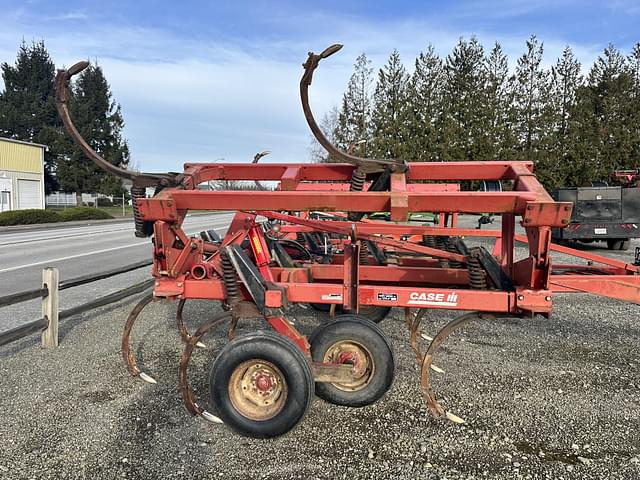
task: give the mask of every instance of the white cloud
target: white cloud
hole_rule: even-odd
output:
[[[84,12],[80,11],[69,11],[62,14],[52,16],[47,18],[47,20],[52,21],[57,21],[80,20],[86,20],[90,17]]]

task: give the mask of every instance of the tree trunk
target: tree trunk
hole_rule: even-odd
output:
[[[81,207],[83,206],[82,197],[82,192],[76,192],[76,205],[77,207]]]

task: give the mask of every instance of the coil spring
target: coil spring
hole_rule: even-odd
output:
[[[362,265],[368,265],[369,263],[369,251],[367,242],[362,241],[360,246],[359,253],[359,264]]]
[[[436,237],[435,238],[436,248],[440,249],[441,250],[448,251],[448,237],[438,236]],[[444,268],[450,268],[451,266],[450,261],[446,259],[440,259],[439,262],[441,267]]]
[[[357,167],[352,174],[350,186],[350,191],[362,191],[366,180],[366,173]]]
[[[460,253],[453,239],[449,238],[446,243],[446,250],[451,253],[459,254]],[[453,260],[449,260],[449,264],[451,268],[462,268],[462,264],[460,262]]]
[[[134,219],[135,227],[135,236],[144,238],[148,236],[145,230],[145,226],[144,222],[141,217],[137,200],[146,198],[146,188],[142,187],[137,187],[133,186],[131,190],[132,203]]]
[[[467,258],[467,265],[469,280],[469,284],[472,289],[487,289],[487,282],[484,270],[481,265],[479,260],[475,252],[471,252],[471,253]]]
[[[436,237],[432,235],[424,235],[423,238],[423,245],[432,248],[437,248]]]
[[[366,180],[366,173],[359,168],[357,168],[353,171],[350,183],[350,191],[355,192],[362,191]],[[349,221],[358,221],[362,219],[365,213],[359,212],[349,212],[347,216]]]
[[[223,275],[223,281],[226,297],[226,305],[230,308],[239,303],[241,299],[238,284],[238,279],[236,271],[226,251],[221,251],[221,264]]]

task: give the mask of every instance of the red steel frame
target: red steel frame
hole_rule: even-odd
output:
[[[435,350],[453,330],[477,317],[477,313],[460,316],[440,330],[423,356],[415,340],[421,315],[410,321],[409,309],[447,309],[494,313],[498,316],[550,315],[553,292],[587,292],[640,304],[640,267],[551,244],[551,228],[569,225],[573,204],[554,201],[534,176],[532,162],[521,161],[408,163],[398,160],[360,158],[335,148],[318,127],[309,105],[308,88],[319,61],[338,51],[342,45],[334,44],[318,55],[310,53],[299,85],[304,115],[315,137],[330,155],[349,164],[256,164],[265,152],[256,155],[252,164],[186,164],[182,174],[134,173],[109,163],[90,147],[74,126],[67,107],[70,79],[89,65],[82,61],[67,70],[59,70],[56,79],[56,104],[65,127],[84,153],[103,169],[132,181],[137,236],[147,236],[153,224],[153,256],[154,296],[171,299],[207,299],[223,301],[231,311],[202,324],[193,335],[189,335],[182,321],[182,302],[175,317],[185,346],[179,369],[181,390],[188,410],[209,419],[216,418],[197,405],[186,373],[193,349],[208,330],[229,319],[231,336],[238,318],[262,314],[279,334],[286,335],[311,359],[309,343],[284,316],[287,305],[294,302],[336,304],[355,312],[361,306],[405,307],[412,345],[421,366],[421,386],[431,412],[458,421],[462,419],[443,410],[429,389],[429,371]],[[300,232],[322,232],[333,234],[339,251],[329,264],[283,261],[277,267],[268,249],[284,245],[268,237],[278,230],[256,219],[259,215],[276,222],[285,235]],[[181,227],[188,210],[237,211],[221,243],[188,236]],[[212,180],[242,180],[279,182],[276,191],[200,191],[196,186]],[[457,213],[490,213],[502,215],[501,231],[485,231],[457,228]],[[156,383],[138,368],[128,343],[133,323],[152,297],[146,297],[130,313],[123,332],[122,353],[130,373]],[[389,212],[392,222],[406,222],[411,212],[435,212],[441,221],[437,227],[352,219],[371,212]],[[350,365],[312,363],[316,381],[351,380]],[[459,242],[432,237],[480,236],[496,238],[493,254],[499,263],[481,248],[470,250]],[[499,192],[460,191],[459,182],[479,180],[509,182],[512,188]],[[589,261],[588,265],[552,265],[551,251],[570,254]],[[373,244],[384,250],[386,266],[371,264],[367,251]],[[335,212],[336,221],[310,220],[309,211]],[[514,254],[515,241],[528,243],[528,256],[516,261]],[[146,186],[163,187],[153,198],[143,198]],[[515,235],[516,218],[524,228],[526,235]]]
[[[549,314],[552,309],[552,291],[587,292],[640,303],[638,267],[558,246],[551,246],[551,227],[564,227],[570,220],[572,204],[554,201],[534,177],[532,162],[495,162],[409,163],[406,173],[392,173],[390,191],[345,191],[355,166],[348,164],[185,164],[185,188],[166,188],[152,198],[137,200],[142,220],[155,222],[154,269],[156,297],[225,300],[218,249],[200,239],[188,237],[180,227],[188,210],[238,210],[221,245],[238,244],[248,237],[259,272],[271,286],[266,293],[266,307],[275,310],[292,302],[340,304],[355,309],[362,305],[468,310],[515,314]],[[494,254],[500,258],[502,269],[515,283],[515,291],[468,289],[467,270],[436,267],[436,258],[465,262],[464,256],[397,239],[399,235],[444,235],[453,236],[486,236],[498,238]],[[355,237],[344,242],[342,264],[323,265],[312,264],[297,268],[277,268],[272,266],[263,234],[255,220],[258,214],[288,223],[292,231],[321,231]],[[410,212],[469,213],[496,213],[502,215],[502,229],[498,231],[406,225],[384,222],[321,221],[282,213],[291,212],[327,211],[350,212],[388,211],[394,221],[406,220]],[[359,265],[358,250],[361,240],[371,240],[393,250],[421,254],[386,267]],[[218,179],[237,180],[278,181],[277,191],[203,191],[194,189],[198,184]],[[450,180],[511,180],[514,190],[503,192],[477,192],[432,186]],[[302,349],[308,352],[307,342],[282,315],[267,316],[273,328],[295,340]],[[560,265],[552,268],[550,250],[578,255],[603,266]],[[196,279],[190,273],[192,266],[204,263],[211,265],[209,278]],[[528,242],[529,256],[517,262],[514,258],[515,240]],[[526,235],[515,235],[515,218],[520,216]]]

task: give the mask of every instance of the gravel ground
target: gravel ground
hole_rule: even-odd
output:
[[[156,302],[145,310],[134,332],[133,345],[143,367],[159,381],[156,386],[128,377],[120,356],[120,331],[136,298],[70,319],[61,324],[61,347],[50,352],[40,348],[36,336],[0,348],[0,479],[51,479],[264,478],[451,479],[640,479],[640,306],[586,295],[556,295],[553,317],[476,323],[452,338],[441,349],[434,363],[446,371],[435,375],[434,388],[444,406],[467,421],[462,426],[428,416],[419,389],[419,374],[399,309],[380,325],[394,345],[397,377],[389,393],[375,405],[357,409],[333,406],[316,398],[304,420],[291,433],[273,440],[255,440],[238,436],[228,428],[190,417],[184,408],[177,387],[177,366],[182,348],[173,324],[176,303]],[[226,340],[223,331],[215,331],[205,338],[208,348],[197,353],[192,361],[191,382],[203,401],[207,398],[206,378],[209,365]],[[308,335],[324,316],[299,305],[290,312],[300,330]],[[218,310],[212,303],[190,302],[184,312],[192,328]],[[433,336],[455,313],[431,310],[423,324],[423,333]],[[238,334],[265,327],[264,321],[242,321]],[[619,253],[596,251],[618,257]]]
[[[146,310],[134,332],[136,352],[159,383],[153,386],[127,376],[120,357],[119,333],[133,300],[72,319],[62,325],[60,349],[43,351],[32,336],[0,350],[0,479],[118,478],[367,478],[469,479],[473,478],[640,479],[640,362],[637,353],[640,336],[638,306],[583,295],[557,296],[554,318],[503,321],[472,326],[446,343],[436,361],[447,373],[437,376],[435,387],[444,405],[468,421],[462,426],[428,417],[420,395],[417,366],[411,353],[399,310],[381,325],[395,347],[397,366],[395,383],[389,393],[375,405],[359,409],[334,406],[316,399],[303,422],[288,435],[270,441],[241,438],[230,430],[187,415],[176,387],[176,369],[181,347],[172,323],[176,304],[155,303]],[[208,348],[195,356],[190,375],[196,391],[206,398],[206,367],[226,340],[219,330],[207,338]],[[297,306],[292,312],[300,329],[308,334],[320,320],[308,310]],[[212,315],[212,303],[192,302],[185,311],[192,324]],[[431,311],[423,331],[430,335],[452,315]],[[243,322],[240,333],[262,327],[260,320]]]

